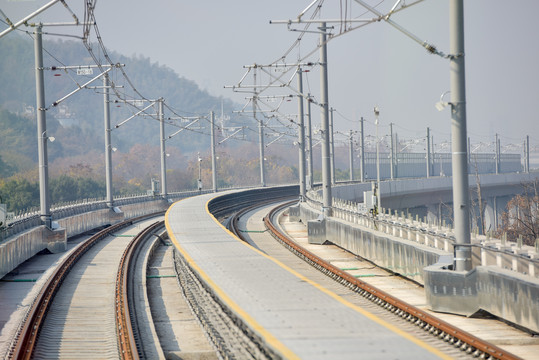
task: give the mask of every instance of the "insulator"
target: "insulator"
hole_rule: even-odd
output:
[[[427,44],[426,43],[425,48],[429,53],[433,54],[437,52],[436,46],[431,44]]]

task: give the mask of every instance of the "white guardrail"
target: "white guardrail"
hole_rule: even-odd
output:
[[[382,208],[379,214],[375,217],[368,212],[364,204],[341,199],[332,198],[332,217],[370,229],[428,246],[452,253],[455,240],[452,227],[441,224],[434,224],[418,218],[412,218],[411,214],[396,211],[391,215],[391,209]],[[523,245],[521,240],[513,241],[508,241],[505,237],[501,239],[495,239],[488,235],[480,235],[472,232],[472,260],[474,266],[483,265],[481,266],[493,265],[534,277],[539,277],[539,241],[536,240],[535,247]],[[308,192],[305,200],[312,208],[321,208],[323,203],[322,196],[314,189]]]

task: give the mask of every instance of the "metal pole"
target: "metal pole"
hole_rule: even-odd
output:
[[[48,165],[47,142],[48,137],[46,134],[46,117],[44,88],[43,65],[42,40],[42,26],[38,25],[36,29],[34,45],[35,55],[36,98],[37,122],[38,146],[39,178],[40,192],[40,218],[44,225],[51,229],[52,219],[50,212],[50,198],[48,182]]]
[[[398,133],[395,133],[394,136],[395,137],[394,142],[395,146],[394,159],[394,170],[395,178],[398,178],[399,176],[399,171],[398,173],[399,167],[399,157],[398,155],[400,150],[399,149]]]
[[[471,141],[470,137],[467,137],[467,144],[468,160],[468,167],[470,166],[471,160]]]
[[[260,182],[262,187],[266,187],[265,176],[265,171],[264,148],[264,137],[263,118],[258,122],[259,132],[259,152],[260,174]],[[255,88],[254,86],[253,107],[253,112],[255,120],[257,120],[256,115],[257,92],[256,85],[256,67],[253,73],[254,81]]]
[[[426,144],[426,176],[428,179],[431,175],[430,167],[431,169],[430,163],[431,165],[431,161],[430,154],[431,156],[430,143],[430,129],[431,128],[427,127]]]
[[[213,192],[217,192],[217,172],[216,161],[215,140],[215,116],[213,111],[210,112],[211,126],[211,144],[212,172],[212,176]]]
[[[330,137],[330,153],[331,175],[331,183],[332,185],[336,184],[335,175],[335,164],[334,143],[334,113],[335,109],[331,108],[330,109],[330,121],[329,125]]]
[[[376,156],[377,178],[377,189],[376,193],[377,201],[377,213],[379,213],[381,209],[381,200],[380,177],[380,162],[379,139],[379,111],[378,107],[375,107],[374,110],[375,115],[376,135]]]
[[[200,156],[200,152],[197,152],[198,171],[198,182],[197,186],[199,191],[203,190],[202,189],[202,178],[201,165],[202,159]]]
[[[308,146],[308,169],[307,188],[310,189],[312,188],[314,180],[313,160],[312,137],[312,133],[311,110],[311,102],[310,93],[308,94],[307,109],[307,116]]]
[[[499,140],[498,135],[496,132],[496,143],[494,144],[496,151],[496,174],[499,174],[500,172],[500,138]]]
[[[322,176],[323,198],[323,213],[327,216],[331,216],[332,208],[332,198],[330,152],[329,114],[328,107],[328,78],[327,59],[326,28],[326,23],[322,22],[319,29],[323,32],[320,35],[320,79],[321,99],[320,103],[321,111],[322,152]]]
[[[349,143],[349,169],[350,173],[349,176],[350,181],[353,181],[354,179],[354,170],[353,161],[354,157],[353,142],[353,132],[354,131],[350,130]]]
[[[305,138],[304,117],[303,96],[301,95],[298,98],[298,126],[299,158],[299,177],[300,197],[300,201],[302,201],[306,195],[306,188],[305,184],[306,178],[305,174],[306,170],[305,161]],[[301,94],[303,93],[302,72],[301,67],[298,67],[297,73],[298,77],[298,89]]]
[[[526,138],[526,148],[525,165],[525,170],[528,174],[530,171],[530,167],[529,163],[530,159],[529,140],[529,135],[527,135]]]
[[[361,135],[360,140],[361,140],[360,147],[361,152],[360,157],[361,161],[360,162],[360,181],[363,182],[365,181],[365,161],[364,140],[364,119],[362,116],[360,120],[361,131]]]
[[[390,123],[390,136],[391,140],[390,153],[390,177],[393,181],[394,177],[394,148],[393,127],[393,123]]]
[[[109,82],[108,75],[103,76],[104,97],[103,95],[104,103],[104,114],[105,148],[105,154],[106,188],[106,202],[108,207],[113,207],[113,195],[112,172],[112,154],[111,135],[110,114],[109,91]]]
[[[167,195],[166,170],[166,160],[165,137],[164,121],[163,108],[163,101],[164,101],[161,97],[158,101],[158,114],[160,125],[160,139],[161,161],[161,196],[166,199]]]
[[[453,202],[455,229],[454,262],[456,271],[467,271],[472,268],[470,243],[471,245],[469,210],[469,195],[466,138],[467,140],[466,117],[465,70],[464,47],[464,33],[463,0],[450,0],[450,51],[451,55],[450,61],[451,113],[452,117],[451,126],[452,142]]]

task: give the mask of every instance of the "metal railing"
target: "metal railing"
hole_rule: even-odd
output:
[[[444,224],[436,224],[426,221],[421,221],[417,216],[414,220],[411,215],[407,215],[403,212],[391,214],[391,210],[382,208],[377,216],[368,213],[361,203],[341,199],[333,198],[332,217],[376,231],[380,232],[448,252],[452,253],[455,240],[452,227]],[[480,235],[472,232],[472,249],[476,249],[476,265],[493,265],[525,274],[538,277],[539,257],[537,246],[524,246],[519,242],[494,239],[489,235]],[[308,205],[315,209],[321,209],[323,204],[322,196],[315,188],[308,192],[305,200]]]
[[[52,220],[54,221],[88,212],[105,209],[108,207],[105,198],[90,198],[76,201],[59,203],[52,206],[51,211]],[[42,225],[38,208],[33,208],[29,210],[20,212],[6,223],[6,227],[0,230],[0,244],[8,238],[15,235],[35,227]],[[136,194],[132,195],[119,196],[114,198],[114,206],[120,206],[164,199],[159,195]],[[196,195],[203,193],[211,192],[211,190],[189,190],[191,191],[176,192],[167,194],[167,199],[173,200]]]

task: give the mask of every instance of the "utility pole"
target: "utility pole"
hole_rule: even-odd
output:
[[[360,152],[361,150],[360,159],[360,181],[363,182],[365,181],[365,161],[364,140],[364,119],[365,118],[361,117],[360,122]]]
[[[264,148],[264,135],[263,120],[258,121],[256,116],[257,97],[258,95],[256,85],[256,66],[253,71],[254,85],[253,108],[253,115],[255,119],[258,123],[259,131],[259,151],[260,173],[260,178],[261,186],[264,187],[266,186],[265,177],[265,171]]]
[[[335,175],[335,164],[334,143],[334,113],[335,109],[331,108],[330,109],[330,122],[329,126],[330,136],[330,152],[331,174],[331,184],[334,185],[336,184]]]
[[[431,175],[431,158],[430,139],[430,129],[431,128],[427,127],[426,144],[426,176],[428,179]]]
[[[469,210],[469,196],[466,141],[467,137],[466,120],[465,66],[464,47],[464,25],[463,0],[450,0],[450,55],[450,72],[451,106],[452,161],[453,171],[452,181],[453,185],[453,200],[455,231],[454,257],[455,271],[467,271],[472,269],[471,256],[471,244]]]
[[[399,158],[398,160],[399,155],[398,155],[400,150],[399,149],[398,133],[395,133],[394,136],[395,137],[394,142],[395,146],[394,157],[394,170],[395,178],[398,178],[399,176],[398,170],[399,168]]]
[[[390,123],[390,136],[391,140],[390,151],[390,177],[392,181],[394,178],[394,148],[393,127],[393,123]]]
[[[323,198],[323,212],[324,216],[331,216],[332,212],[332,193],[330,161],[330,144],[328,100],[328,82],[327,53],[326,32],[327,28],[325,22],[321,22],[319,29],[321,30],[320,39],[320,77],[321,99],[320,103],[321,109],[321,121],[322,143],[322,176]]]
[[[529,161],[530,157],[529,142],[529,135],[526,136],[525,147],[525,172],[528,173],[530,172],[530,168]]]
[[[50,211],[50,198],[48,180],[48,164],[47,143],[48,137],[46,134],[46,110],[44,90],[43,61],[42,38],[42,26],[38,25],[36,28],[34,43],[35,59],[36,97],[37,128],[38,142],[39,181],[40,187],[40,218],[43,224],[50,229],[52,224],[52,217]]]
[[[470,167],[471,161],[471,141],[470,137],[467,137],[467,144],[468,160],[468,167]]]
[[[108,207],[110,208],[114,207],[113,200],[112,167],[112,153],[111,136],[110,113],[109,90],[109,82],[108,75],[104,75],[103,78],[104,96],[103,94],[104,104],[104,113],[105,147],[105,160],[106,182],[106,202]]]
[[[302,68],[298,66],[297,74],[298,76],[298,88],[300,95],[298,95],[298,132],[299,154],[299,179],[300,197],[300,201],[304,201],[306,194],[306,188],[305,184],[306,180],[305,171],[306,173],[305,158],[305,137],[304,118],[303,95]]]
[[[349,135],[349,170],[350,172],[349,177],[350,181],[353,181],[354,179],[354,170],[353,161],[354,157],[353,142],[353,132],[354,131],[350,130]]]
[[[309,92],[308,96],[307,107],[307,118],[308,144],[307,142],[308,148],[308,174],[307,187],[309,190],[312,188],[314,180],[313,160],[312,137],[312,133],[311,110],[311,98]]]
[[[493,145],[495,145],[496,153],[496,174],[499,174],[500,172],[500,140],[498,137],[498,133],[496,133],[496,143]]]
[[[214,112],[212,111],[210,112],[211,128],[211,156],[212,176],[213,192],[217,192],[217,172],[216,161],[215,140],[215,119]]]
[[[378,214],[381,210],[381,197],[380,170],[380,154],[379,145],[380,147],[379,140],[379,109],[376,105],[374,108],[375,119],[376,131],[376,150],[377,184],[377,189],[376,193],[377,203],[377,212]]]
[[[164,98],[158,98],[158,116],[160,124],[160,139],[161,161],[161,195],[165,200],[167,197],[167,192],[166,171],[166,160],[165,137],[164,121],[163,106]]]

